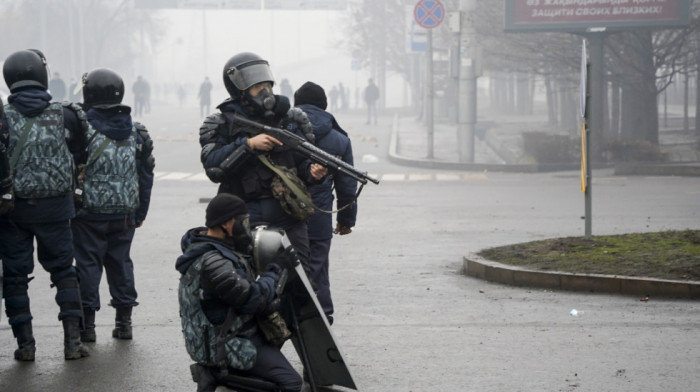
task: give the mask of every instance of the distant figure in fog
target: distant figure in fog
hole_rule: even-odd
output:
[[[330,111],[333,112],[337,111],[338,107],[338,97],[339,93],[337,87],[333,85],[328,94],[328,96],[330,99]]]
[[[287,80],[286,78],[281,80],[280,87],[281,95],[283,95],[289,98],[292,104],[293,104],[293,96],[294,94],[293,89],[288,79]]]
[[[370,78],[364,92],[364,99],[367,105],[367,120],[366,124],[370,124],[373,119],[373,124],[377,124],[377,102],[380,93],[378,87],[374,83],[373,79]]]
[[[151,107],[151,88],[150,83],[146,80],[144,78],[144,87],[145,85],[144,92],[145,90],[144,99],[144,110],[146,114],[150,113]]]
[[[207,76],[201,84],[199,89],[198,96],[200,103],[200,117],[204,117],[207,114],[209,114],[210,109],[212,84]]]
[[[52,96],[54,102],[60,102],[66,99],[66,87],[65,83],[58,72],[54,72],[52,79],[49,82],[49,92]]]
[[[339,100],[338,110],[346,110],[348,105],[347,101],[348,97],[348,94],[341,81],[338,86],[338,90]]]
[[[183,85],[181,83],[178,87],[177,92],[179,103],[179,104],[181,108],[184,104],[186,99],[186,91]]]
[[[68,90],[68,100],[72,102],[78,102],[81,100],[81,96],[79,93],[80,85],[79,87],[78,82],[75,78],[71,78]]]
[[[134,95],[134,116],[142,116],[146,102],[146,98],[148,87],[140,74],[132,86],[132,92]]]

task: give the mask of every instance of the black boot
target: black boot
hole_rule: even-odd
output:
[[[78,359],[89,356],[89,352],[82,344],[80,338],[80,319],[77,317],[67,317],[62,320],[64,331],[64,359],[69,360]]]
[[[95,321],[95,309],[88,308],[84,308],[84,327],[80,333],[80,340],[83,342],[96,342]]]
[[[116,308],[115,327],[113,330],[112,335],[115,338],[120,339],[124,339],[128,340],[132,339],[132,335],[131,316],[133,307],[124,307],[122,308]]]
[[[190,369],[193,380],[197,385],[197,392],[214,392],[217,387],[217,383],[215,378],[209,369],[199,364],[195,363],[195,364],[190,365]]]
[[[35,338],[34,340],[31,321],[16,325],[12,325],[12,331],[17,340],[18,348],[14,353],[14,359],[21,361],[35,361]]]

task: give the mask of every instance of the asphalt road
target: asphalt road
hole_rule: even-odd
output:
[[[652,297],[647,303],[636,297],[550,291],[501,286],[462,275],[462,256],[486,247],[553,237],[584,235],[583,202],[576,172],[524,174],[441,172],[393,165],[385,160],[391,119],[383,116],[378,126],[366,126],[361,115],[341,114],[336,116],[352,137],[357,167],[379,176],[381,185],[367,184],[359,200],[358,225],[351,235],[334,239],[331,257],[331,280],[336,312],[333,330],[360,391],[676,391],[695,390],[700,383],[700,304],[696,301]],[[11,358],[15,343],[5,317],[0,322],[0,391],[56,392],[195,391],[188,369],[189,361],[182,339],[177,306],[178,273],[173,269],[181,235],[190,227],[202,225],[205,205],[198,200],[214,195],[216,187],[201,177],[196,136],[199,122],[197,108],[167,109],[154,105],[154,113],[142,119],[156,140],[157,173],[150,213],[144,227],[137,231],[133,249],[140,305],[134,311],[134,341],[118,341],[111,338],[114,310],[106,306],[97,314],[97,342],[90,345],[91,358],[75,361],[63,361],[62,333],[47,273],[37,266],[30,290],[37,348],[36,363],[18,363]],[[700,229],[700,178],[652,177],[620,177],[604,170],[594,172],[593,235],[693,228]],[[299,371],[302,367],[290,346],[283,348]],[[101,288],[103,304],[109,299],[105,281]]]

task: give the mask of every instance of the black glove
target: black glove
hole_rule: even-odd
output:
[[[294,269],[299,263],[298,255],[295,249],[291,245],[285,249],[278,252],[274,259],[274,263],[278,264],[281,267],[287,269]]]
[[[0,215],[3,215],[11,211],[14,207],[14,196],[12,186],[12,180],[9,176],[7,179],[0,181]]]
[[[264,317],[265,317],[279,310],[281,302],[279,298],[275,298],[273,301],[269,302],[266,306],[259,314]]]

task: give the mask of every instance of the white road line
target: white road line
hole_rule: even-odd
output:
[[[434,178],[432,174],[420,173],[414,173],[408,175],[408,180],[411,181],[430,181]]]
[[[404,174],[383,174],[381,180],[384,181],[402,181],[405,179],[406,175]]]
[[[210,180],[205,173],[198,173],[190,177],[187,177],[186,180],[191,181],[206,181],[206,182],[210,181]]]
[[[195,173],[175,172],[170,172],[163,176],[158,178],[160,180],[180,180],[184,179],[193,175]]]
[[[375,174],[371,176],[377,178],[382,182],[394,182],[409,181],[413,182],[420,181],[441,181],[445,182],[465,180],[487,180],[486,173],[462,173],[446,172],[444,173],[389,173],[381,175]],[[197,173],[177,172],[155,172],[153,177],[157,180],[169,180],[182,181],[205,182],[210,181],[206,174],[202,172]]]
[[[435,177],[436,180],[441,181],[457,181],[461,179],[461,178],[460,174],[452,173],[437,173]]]

